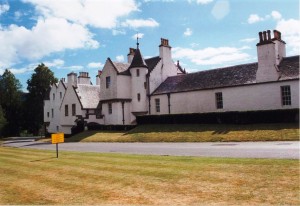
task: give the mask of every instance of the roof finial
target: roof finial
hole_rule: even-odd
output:
[[[137,49],[139,49],[139,44],[138,39],[139,41],[138,31],[136,37],[137,35]]]

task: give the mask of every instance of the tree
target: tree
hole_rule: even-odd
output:
[[[7,123],[4,128],[3,134],[6,136],[19,135],[20,130],[21,108],[21,87],[22,87],[18,79],[16,79],[14,75],[7,69],[6,69],[2,76],[0,78],[0,104],[2,108],[4,115],[3,115],[7,122]]]
[[[2,137],[2,132],[3,134],[2,129],[5,127],[6,123],[7,123],[5,118],[4,115],[1,104],[0,105],[0,137]]]
[[[27,127],[29,132],[31,132],[36,135],[37,135],[43,124],[43,112],[44,100],[48,92],[50,85],[54,83],[57,83],[58,80],[54,77],[54,73],[46,66],[42,63],[35,68],[34,72],[31,77],[32,78],[27,81],[28,86],[27,89],[29,92],[27,97],[25,106],[26,110]]]

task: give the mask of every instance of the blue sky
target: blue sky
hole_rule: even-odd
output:
[[[257,61],[256,46],[259,31],[278,29],[282,34],[282,38],[287,44],[287,56],[298,55],[300,42],[299,0],[160,0],[145,0],[139,1],[127,0],[0,0],[0,75],[8,67],[20,81],[25,92],[27,86],[26,82],[30,77],[35,67],[42,62],[46,64],[59,79],[71,72],[88,71],[94,83],[97,71],[102,68],[109,56],[113,61],[126,62],[129,47],[136,47],[136,36],[138,32],[140,39],[140,48],[144,58],[157,56],[161,37],[169,39],[169,43],[172,47],[172,55],[175,63],[178,59],[181,65],[189,72],[204,70]]]

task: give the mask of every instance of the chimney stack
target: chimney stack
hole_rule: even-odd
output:
[[[136,49],[132,48],[129,48],[129,52],[127,56],[128,58],[128,63],[131,64],[133,58],[135,53]]]
[[[169,44],[169,40],[167,39],[161,38],[161,44],[159,46],[159,56],[162,60],[164,65],[165,64],[170,63],[172,62],[171,51],[171,46]]]
[[[80,72],[79,75],[78,80],[78,84],[90,84],[91,83],[90,80],[89,73],[87,72]]]
[[[71,86],[77,87],[77,73],[72,72],[67,75],[68,80],[67,85],[68,83],[68,87]]]
[[[100,70],[98,70],[98,75],[96,77],[96,85],[99,85],[100,87],[100,77],[102,73],[102,71]]]

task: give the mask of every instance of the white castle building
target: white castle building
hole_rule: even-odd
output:
[[[67,84],[63,79],[57,84],[51,86],[49,97],[45,102],[44,111],[44,119],[49,133],[62,132],[71,135],[71,129],[78,120],[83,120],[87,123],[93,122],[102,125],[136,125],[136,117],[142,115],[158,115],[242,111],[255,111],[299,109],[299,56],[286,57],[285,43],[281,38],[281,32],[274,30],[273,39],[269,30],[259,33],[259,42],[257,46],[258,62],[203,71],[187,74],[178,63],[173,62],[171,54],[171,47],[167,39],[162,39],[159,48],[159,56],[144,59],[137,43],[137,49],[130,48],[128,56],[128,63],[113,62],[109,57],[102,70],[97,76],[96,86],[91,85],[90,78],[86,72],[80,72],[79,77],[74,73],[68,74]]]

